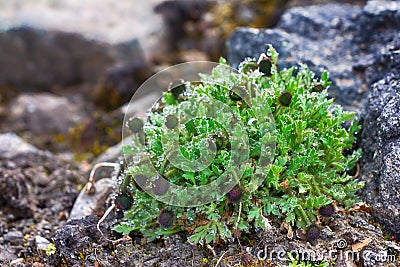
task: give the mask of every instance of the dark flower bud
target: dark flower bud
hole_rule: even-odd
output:
[[[129,195],[126,193],[120,193],[122,194],[118,194],[115,199],[115,203],[118,209],[124,210],[128,210],[132,207],[133,203],[133,198]]]
[[[357,163],[353,168],[347,171],[347,173],[348,175],[357,177],[359,173],[360,170],[359,169],[360,167]]]
[[[322,84],[318,84],[314,86],[311,90],[313,92],[322,92],[325,88]]]
[[[289,92],[285,92],[281,94],[279,98],[279,103],[284,106],[287,107],[289,107],[292,101],[292,96]]]
[[[153,188],[152,188],[155,195],[161,196],[164,195],[168,191],[169,187],[169,183],[166,179],[162,178],[156,179],[153,185]]]
[[[229,91],[229,96],[232,101],[240,101],[241,99],[241,97],[236,93],[232,91]]]
[[[172,129],[171,130],[176,128],[179,122],[177,117],[174,115],[168,115],[165,120],[165,125],[168,129]]]
[[[238,202],[241,198],[243,194],[241,189],[238,187],[236,186],[230,190],[227,194],[227,196],[231,202]]]
[[[164,228],[168,228],[172,226],[174,222],[174,214],[172,211],[164,209],[165,210],[162,210],[158,217],[158,221],[160,225]]]
[[[181,84],[171,89],[170,91],[174,97],[176,99],[180,98],[179,97],[185,90],[186,89],[185,84]]]
[[[320,231],[319,227],[315,225],[310,225],[312,226],[309,226],[306,232],[306,237],[308,241],[314,241],[320,237]]]
[[[228,143],[228,139],[226,138],[221,134],[213,134],[212,137],[215,141],[216,149],[219,150],[220,150],[226,147],[227,143]]]
[[[322,216],[327,217],[331,217],[334,213],[334,206],[331,204],[328,205],[323,207],[322,206],[319,210],[319,212]]]
[[[133,118],[129,120],[128,125],[129,129],[134,133],[140,133],[138,132],[142,131],[143,127],[144,124],[142,119],[138,118]]]
[[[272,76],[271,75],[272,64],[271,61],[267,58],[264,59],[259,62],[259,68],[260,72],[261,72],[268,76]]]

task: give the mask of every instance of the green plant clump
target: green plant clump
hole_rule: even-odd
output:
[[[211,203],[194,207],[181,207],[168,205],[155,199],[140,188],[132,177],[140,178],[142,174],[140,168],[130,168],[125,174],[121,188],[122,193],[129,196],[133,204],[130,209],[126,210],[124,219],[114,230],[126,234],[135,231],[151,240],[174,233],[184,231],[188,234],[190,243],[212,243],[229,241],[239,233],[248,233],[253,230],[269,228],[269,218],[286,222],[297,228],[307,228],[316,222],[318,210],[335,202],[348,208],[357,201],[354,193],[364,185],[347,173],[355,166],[361,155],[361,151],[352,149],[356,134],[360,127],[353,113],[343,111],[341,107],[333,104],[333,99],[328,99],[327,90],[330,84],[327,70],[318,79],[305,65],[279,70],[276,65],[278,54],[270,45],[267,56],[260,62],[243,62],[237,73],[227,74],[217,66],[210,75],[201,75],[203,81],[184,85],[184,89],[174,90],[164,94],[160,104],[148,114],[148,120],[143,126],[144,135],[140,135],[139,141],[145,144],[153,165],[161,175],[171,183],[188,187],[205,185],[213,181],[224,172],[225,164],[231,157],[232,142],[222,125],[209,118],[197,118],[180,125],[174,115],[181,108],[180,103],[197,101],[203,96],[211,97],[229,106],[237,115],[245,129],[249,142],[249,161],[243,163],[244,171],[237,185],[229,192]],[[170,129],[177,129],[179,136],[179,148],[184,158],[194,160],[200,157],[203,139],[211,136],[215,142],[215,158],[205,169],[197,171],[186,171],[169,164],[161,139],[165,124]],[[265,169],[263,182],[254,190],[258,185],[252,184],[252,178],[260,165],[263,135],[258,125],[254,107],[267,107],[275,122],[275,142],[274,159]],[[252,99],[252,108],[238,95],[227,89],[233,84],[252,84],[251,88],[259,97]],[[168,185],[161,183],[154,187],[154,194],[162,196],[168,189]],[[128,146],[124,148],[124,154],[135,153],[135,146]],[[226,66],[227,62],[222,59],[220,63]],[[350,127],[343,126],[348,120]]]

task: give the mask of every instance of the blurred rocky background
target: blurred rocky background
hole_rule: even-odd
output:
[[[330,1],[248,0],[243,1],[183,0],[110,1],[46,0],[30,1],[20,0],[0,1],[0,131],[5,132],[14,132],[39,148],[52,151],[73,159],[90,161],[111,145],[121,140],[120,126],[123,115],[120,107],[129,101],[135,91],[146,79],[159,70],[176,63],[197,60],[217,61],[221,56],[227,57],[225,42],[237,27],[247,27],[265,28],[275,26],[286,9],[295,6],[323,3]],[[363,1],[354,2],[361,5]]]
[[[318,75],[325,69],[330,70],[332,82],[331,96],[346,109],[356,111],[364,126],[357,145],[365,150],[359,177],[368,183],[359,195],[371,206],[366,216],[355,215],[336,230],[337,236],[347,231],[357,239],[365,235],[374,235],[375,245],[399,254],[399,246],[394,242],[400,240],[400,130],[400,72],[400,5],[398,1],[378,0],[363,1],[301,0],[116,0],[0,0],[0,188],[2,193],[0,197],[0,264],[20,266],[59,266],[67,260],[71,265],[84,263],[88,266],[101,262],[93,252],[93,247],[110,267],[122,258],[130,266],[186,266],[187,258],[196,263],[192,266],[207,266],[204,257],[218,258],[203,250],[188,244],[181,238],[174,238],[152,245],[123,245],[112,255],[113,248],[96,233],[95,224],[102,213],[95,212],[84,220],[67,221],[73,205],[86,180],[92,165],[102,161],[118,162],[121,155],[121,130],[125,107],[138,87],[154,73],[176,63],[198,60],[216,61],[222,56],[227,58],[234,68],[246,57],[256,57],[265,51],[269,42],[280,52],[280,68],[305,63]],[[46,250],[53,242],[57,246],[58,255]],[[168,258],[164,253],[168,246],[176,247]],[[381,266],[376,263],[362,263],[362,266]],[[138,251],[133,257],[125,248]],[[70,239],[75,233],[82,243]],[[144,112],[139,104],[135,111]]]

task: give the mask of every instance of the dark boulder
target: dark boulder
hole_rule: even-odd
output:
[[[119,45],[113,46],[109,44],[87,39],[79,34],[51,31],[23,27],[8,30],[4,32],[0,32],[0,86],[11,86],[34,91],[46,89],[48,90],[56,86],[62,86],[84,82],[96,82],[101,75],[105,72],[108,67],[118,62],[126,62],[135,59],[144,58],[137,42],[130,42]]]
[[[145,80],[153,74],[151,67],[144,59],[139,57],[126,63],[116,64],[107,68],[97,87],[94,90],[92,98],[97,105],[105,109],[111,110],[115,109],[128,102],[133,96],[135,92]]]
[[[101,233],[97,229],[97,225],[99,218],[95,216],[88,216],[81,219],[74,219],[67,222],[63,227],[56,231],[52,239],[60,255],[59,256],[60,258],[68,261],[69,266],[77,264],[85,258],[85,254],[93,247],[93,242],[99,242],[101,239]]]
[[[45,216],[42,214],[50,210],[50,216],[58,217],[60,212],[68,212],[78,194],[77,184],[82,183],[83,178],[76,165],[63,160],[49,152],[42,151],[28,144],[14,134],[10,133],[0,134],[0,193],[0,213],[7,214],[3,219],[0,215],[0,220],[5,219],[12,221],[25,218]]]
[[[360,192],[362,197],[371,205],[371,210],[376,220],[384,226],[385,230],[395,235],[398,241],[400,238],[400,81],[400,72],[398,67],[400,64],[400,49],[382,54],[382,58],[387,59],[387,66],[388,72],[384,78],[373,84],[364,109],[363,110],[363,119],[362,146],[364,153],[363,163],[361,177],[366,183],[365,188]]]
[[[382,73],[375,74],[371,77],[368,67],[377,63],[380,49],[383,45],[399,38],[400,20],[400,3],[384,1],[371,1],[363,8],[346,4],[331,4],[291,8],[283,15],[276,29],[260,29],[240,28],[231,36],[227,43],[228,55],[229,62],[235,67],[246,57],[254,58],[267,51],[267,44],[272,44],[280,54],[280,60],[279,67],[289,67],[301,62],[307,64],[318,76],[323,69],[329,69],[333,83],[331,87],[331,95],[336,98],[337,102],[352,110],[359,110],[365,97],[369,85],[382,77]]]
[[[22,93],[9,104],[9,113],[8,124],[11,131],[15,132],[28,131],[34,134],[39,135],[46,136],[57,133],[64,134],[68,134],[69,130],[75,127],[84,120],[87,115],[84,109],[79,105],[70,101],[67,97],[54,95],[49,93],[30,93],[32,94]]]

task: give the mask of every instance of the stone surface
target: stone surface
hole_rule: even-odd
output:
[[[111,147],[110,147],[105,151],[93,160],[92,165],[94,165],[101,162],[118,162],[123,159],[122,151],[123,143],[121,142]],[[108,173],[110,173],[110,174],[114,171],[110,169]]]
[[[120,1],[106,0],[93,1],[89,0],[38,0],[32,1],[20,0],[0,1],[0,29],[7,29],[16,27],[27,26],[47,30],[54,30],[78,33],[83,35],[88,38],[100,41],[114,44],[124,42],[128,42],[134,39],[138,39],[142,47],[147,48],[146,52],[150,52],[156,47],[160,48],[163,44],[160,40],[164,27],[162,21],[161,16],[153,12],[153,7],[163,0],[156,0],[134,1],[124,0]]]
[[[22,244],[23,240],[24,240],[24,236],[22,232],[18,231],[13,231],[6,233],[4,236],[4,241],[7,242],[8,242],[14,245],[18,245]]]
[[[82,174],[75,164],[61,159],[52,153],[42,151],[26,143],[13,133],[0,134],[0,253],[0,266],[42,266],[34,263],[45,256],[45,239],[49,240],[51,231],[59,227],[67,220],[69,212],[78,194],[78,185],[83,184],[84,180]],[[20,258],[22,265],[12,265],[11,261]]]
[[[0,132],[15,132],[30,143],[43,150],[47,150],[57,153],[63,152],[65,157],[72,159],[72,153],[76,155],[90,152],[98,154],[109,146],[117,142],[121,139],[121,123],[123,119],[123,115],[118,112],[110,113],[96,109],[95,105],[88,100],[83,98],[80,92],[71,93],[71,95],[66,96],[62,96],[50,93],[21,93],[7,105],[7,110],[4,120],[0,120]]]
[[[19,173],[18,169],[11,170],[4,168],[4,170],[0,164],[0,189],[2,193],[0,196],[0,202],[1,210],[13,215],[16,218],[27,218],[33,216],[37,203],[32,195],[31,188],[28,182],[23,174]]]
[[[71,220],[63,227],[56,231],[53,237],[58,251],[63,259],[67,260],[70,265],[75,264],[79,265],[92,266],[94,261],[100,258],[104,262],[112,266],[124,263],[128,266],[160,266],[164,267],[173,266],[216,266],[219,258],[223,258],[225,266],[231,266],[240,265],[243,251],[239,251],[237,243],[233,242],[229,244],[223,249],[214,246],[216,255],[212,255],[211,251],[200,246],[189,244],[184,236],[174,235],[163,238],[161,242],[140,243],[140,239],[132,235],[132,239],[127,237],[118,239],[112,235],[107,221],[101,224],[103,234],[114,241],[111,246],[109,241],[104,243],[104,239],[96,228],[98,218],[91,216],[76,220]],[[352,245],[365,241],[367,237],[371,240],[367,250],[377,253],[385,251],[390,248],[388,253],[392,255],[398,255],[400,248],[394,244],[390,245],[382,238],[382,232],[377,228],[350,226],[348,222],[362,219],[366,221],[370,220],[371,215],[363,211],[353,211],[336,218],[329,218],[330,230],[333,234],[325,240],[318,240],[315,246],[302,240],[290,239],[279,230],[279,224],[272,223],[272,229],[266,232],[260,231],[252,237],[253,245],[245,248],[254,266],[268,266],[272,263],[281,266],[287,265],[287,251],[313,251],[315,256],[307,255],[319,261],[322,256],[329,257],[329,252],[337,248],[337,242],[344,239],[348,241],[348,252]],[[398,262],[393,261],[382,263],[373,259],[369,261],[357,261],[357,266],[370,267],[379,267],[383,266],[396,267]],[[264,256],[269,259],[269,254],[273,249],[275,253],[283,251],[282,257],[278,259],[257,261],[257,254],[262,260]],[[60,261],[59,255],[47,260],[57,267]],[[82,252],[83,256],[79,257],[78,251]]]
[[[47,248],[50,243],[50,241],[43,237],[37,235],[36,237],[35,235],[35,244],[37,249],[39,250],[46,251]]]
[[[153,72],[149,64],[139,57],[126,63],[116,64],[108,68],[107,69],[100,83],[95,90],[93,98],[96,104],[107,109],[116,109],[131,99],[137,88],[149,77],[153,74]]]
[[[194,0],[190,1],[180,0],[167,0],[160,3],[153,8],[155,12],[162,15],[166,27],[169,46],[169,50],[175,50],[199,48],[200,46],[204,45],[202,39],[206,27],[203,18],[204,14],[209,10],[213,1],[207,0]],[[197,42],[193,42],[193,38],[197,38]]]
[[[21,138],[14,133],[2,133],[4,134],[0,134],[0,153],[3,157],[8,158],[14,157],[15,156],[19,154],[26,153],[36,152],[39,150],[38,149],[22,140]]]
[[[258,29],[240,28],[231,36],[227,43],[228,55],[229,62],[235,67],[246,57],[257,57],[262,53],[266,53],[268,43],[272,44],[280,54],[279,67],[286,67],[295,65],[299,62],[306,64],[319,76],[323,69],[328,69],[333,83],[331,87],[331,95],[336,98],[337,102],[352,110],[359,110],[365,97],[369,85],[383,77],[381,72],[370,75],[371,71],[367,72],[368,67],[377,63],[380,49],[383,45],[399,38],[400,20],[400,3],[387,1],[371,1],[363,8],[346,4],[331,4],[291,8],[283,15],[276,29]]]
[[[66,97],[58,96],[48,93],[37,93],[35,94],[21,94],[10,104],[9,108],[10,112],[8,120],[13,131],[27,131],[37,135],[45,135],[57,133],[67,134],[70,128],[74,127],[78,124],[82,122],[85,115],[85,111],[81,107],[67,99]]]
[[[11,261],[16,259],[18,257],[12,252],[8,250],[10,249],[5,248],[4,249],[0,249],[0,263],[7,263],[11,262]]]
[[[204,264],[205,259],[211,257],[208,252],[195,245],[191,245],[183,238],[178,235],[174,235],[166,238],[163,242],[139,243],[128,237],[117,239],[112,235],[110,227],[107,222],[103,222],[100,226],[102,233],[109,238],[115,241],[113,243],[106,241],[96,227],[100,218],[93,216],[88,216],[81,219],[71,220],[55,232],[53,238],[58,253],[49,258],[48,261],[52,266],[58,266],[65,263],[69,266],[95,266],[99,258],[103,264],[109,266],[158,266],[162,267],[177,266],[210,266],[211,260],[206,260],[210,263]]]
[[[106,201],[111,195],[114,191],[115,183],[112,179],[107,178],[103,178],[95,183],[96,192],[94,194],[90,195],[86,193],[85,188],[81,191],[79,195],[75,201],[74,205],[70,213],[69,220],[77,219],[81,219],[84,217],[91,215],[96,215],[96,212],[100,211],[105,212],[103,211],[107,209],[106,205]]]
[[[124,62],[144,57],[143,56],[137,42],[133,41],[113,46],[109,44],[87,39],[75,33],[70,33],[40,30],[26,27],[9,29],[4,32],[0,32],[0,69],[2,70],[0,74],[0,85],[5,86],[12,86],[24,89],[35,90],[51,89],[57,86],[75,84],[82,82],[96,82],[108,67],[118,62]]]
[[[30,218],[42,210],[47,208],[56,214],[70,208],[78,192],[74,183],[78,183],[82,179],[74,164],[62,160],[53,154],[36,149],[29,145],[29,150],[14,150],[10,153],[3,149],[3,153],[0,153],[0,192],[0,211],[12,216],[12,219]],[[0,145],[11,143],[10,148],[18,142],[22,148],[26,144],[13,134],[2,134],[0,136],[5,142],[0,142]],[[11,141],[5,138],[6,137],[11,137]],[[52,197],[48,197],[51,191]]]
[[[400,47],[392,51],[388,50],[382,54],[382,58],[388,59],[386,62],[387,75],[373,85],[363,112],[364,119],[362,137],[362,147],[364,152],[363,165],[361,174],[361,178],[366,181],[366,186],[361,192],[362,197],[371,205],[371,210],[376,220],[382,224],[385,230],[395,235],[398,241],[400,238],[400,129],[399,121],[400,119],[400,73],[399,69],[400,63]]]
[[[61,228],[54,233],[53,240],[58,251],[62,257],[64,257],[70,261],[70,265],[77,264],[82,260],[79,255],[84,253],[86,249],[92,248],[93,241],[97,241],[101,239],[101,234],[96,228],[99,218],[95,216],[88,216],[81,219],[75,219],[68,222]]]

